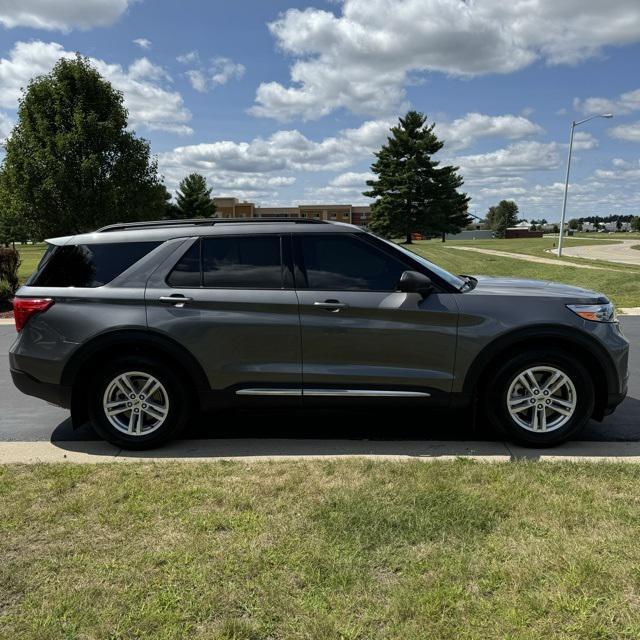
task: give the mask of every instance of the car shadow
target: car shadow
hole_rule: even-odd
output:
[[[274,410],[264,411],[230,410],[201,415],[189,425],[182,442],[195,444],[192,449],[181,447],[183,457],[199,457],[197,443],[206,440],[209,454],[227,457],[301,455],[434,455],[434,449],[441,455],[453,455],[460,451],[460,445],[452,446],[449,454],[445,443],[473,443],[477,454],[484,449],[493,451],[491,444],[500,442],[500,438],[481,420],[474,421],[470,411],[421,410],[395,410],[373,411],[357,410]],[[529,450],[508,445],[513,458],[537,459],[541,457],[569,455],[603,455],[588,443],[603,441],[619,444],[610,455],[631,455],[626,444],[640,441],[640,400],[628,397],[613,416],[609,416],[601,423],[591,421],[577,440],[558,448],[544,450]],[[88,423],[74,431],[68,418],[54,430],[50,441],[58,447],[70,451],[112,456],[118,450],[105,443],[97,443],[100,439]],[[170,446],[142,453],[148,459],[174,457]]]

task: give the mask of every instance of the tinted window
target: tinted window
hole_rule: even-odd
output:
[[[309,289],[325,290],[355,290],[396,291],[402,272],[408,268],[401,262],[392,258],[381,251],[356,238],[344,235],[336,236],[301,236],[302,255]]]
[[[280,238],[276,236],[242,237],[207,238],[202,240],[203,286],[215,288],[283,288]]]
[[[201,245],[199,241],[194,243],[176,265],[167,278],[167,283],[173,287],[181,287],[192,288],[201,286],[200,249]]]
[[[27,283],[32,286],[55,287],[72,287],[93,288],[109,283],[160,244],[159,242],[138,242],[136,243],[123,243],[57,246],[47,252],[36,271]]]

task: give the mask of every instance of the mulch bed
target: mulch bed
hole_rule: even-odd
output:
[[[0,319],[11,318],[13,317],[12,304],[8,301],[0,300]]]

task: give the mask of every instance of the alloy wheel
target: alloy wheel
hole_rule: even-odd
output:
[[[103,408],[105,415],[113,427],[119,431],[130,436],[145,436],[159,429],[165,421],[169,411],[169,397],[167,391],[160,381],[148,373],[135,371],[120,374],[107,385],[103,398]]]
[[[511,384],[507,393],[507,407],[510,415],[516,424],[529,431],[540,433],[546,433],[557,430],[566,424],[574,415],[577,405],[577,393],[573,382],[569,376],[561,370],[552,366],[535,366],[527,369],[516,375]]]

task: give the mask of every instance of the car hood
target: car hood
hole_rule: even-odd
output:
[[[494,293],[500,295],[558,297],[573,301],[583,301],[587,303],[596,303],[609,302],[604,294],[579,287],[553,282],[529,279],[502,277],[473,276],[477,281],[477,287],[473,290],[483,294]]]

